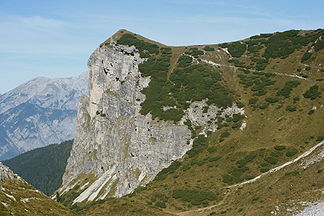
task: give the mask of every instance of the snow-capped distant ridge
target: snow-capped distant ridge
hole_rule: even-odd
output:
[[[79,103],[80,96],[87,94],[88,84],[88,73],[82,73],[79,77],[55,78],[39,77],[24,83],[16,88],[9,91],[0,96],[0,160],[8,159],[26,151],[51,144],[69,140],[74,138],[74,131],[76,120],[77,107]]]

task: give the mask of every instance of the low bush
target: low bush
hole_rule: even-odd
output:
[[[156,175],[155,180],[163,180],[170,174],[175,172],[181,165],[181,163],[177,161],[174,161],[169,167],[165,168]]]
[[[190,65],[192,62],[192,58],[189,56],[182,55],[182,57],[181,55],[178,61],[178,66],[181,67],[186,67],[190,66]]]
[[[210,191],[206,191],[191,189],[177,189],[173,191],[172,196],[175,199],[179,199],[183,201],[188,202],[192,205],[201,205],[205,202],[212,201],[217,199],[217,195],[214,193]]]
[[[225,138],[230,136],[230,133],[227,131],[223,132],[220,136],[221,138]]]
[[[286,107],[286,111],[293,112],[297,110],[297,108],[295,106],[291,105],[290,105]]]
[[[274,97],[269,97],[265,99],[267,101],[265,102],[271,103],[275,103],[279,101],[279,99]]]
[[[286,153],[287,158],[288,157],[291,157],[297,154],[298,152],[298,150],[294,148],[289,149]]]
[[[301,61],[302,63],[308,60],[308,58],[309,60],[312,55],[313,54],[307,51],[306,54],[305,52],[301,59]]]
[[[185,52],[186,54],[194,56],[196,58],[200,57],[199,56],[199,55],[203,55],[205,53],[197,48],[190,48],[189,51]]]
[[[321,92],[319,90],[319,86],[317,85],[315,85],[311,87],[303,94],[304,98],[309,98],[309,99],[313,100],[320,96]]]
[[[273,148],[276,150],[281,151],[286,149],[286,147],[281,145],[278,145]]]
[[[316,139],[316,141],[323,141],[324,140],[324,136],[318,136]]]
[[[282,89],[281,89],[277,92],[277,96],[283,96],[287,98],[290,97],[290,94],[293,89],[300,85],[300,81],[294,80],[290,81],[287,81]]]
[[[246,165],[254,160],[257,156],[257,154],[253,152],[249,154],[242,159],[239,160],[235,163],[237,164],[239,168],[246,166]]]
[[[216,152],[217,148],[214,146],[210,147],[206,150],[210,153]]]
[[[298,171],[293,171],[291,172],[287,172],[286,171],[285,176],[296,176],[300,174]]]
[[[214,157],[208,158],[209,163],[210,162],[214,162],[217,161],[222,157],[219,156]]]
[[[206,51],[214,51],[215,49],[213,47],[205,46],[203,49]]]
[[[239,42],[235,42],[233,43],[226,43],[221,45],[223,48],[227,48],[229,53],[234,57],[238,57],[237,58],[241,57],[246,50],[246,44]]]
[[[249,104],[256,104],[258,100],[258,98],[253,98],[249,99]]]
[[[190,149],[187,153],[187,155],[191,158],[197,155],[207,148],[208,146],[207,142],[207,138],[205,136],[201,135],[200,135],[194,140],[193,144],[192,149]]]
[[[279,160],[275,157],[272,156],[264,158],[265,161],[271,164],[276,164],[278,161]]]
[[[117,41],[118,44],[121,44],[130,46],[134,45],[140,52],[141,53],[145,53],[146,50],[149,54],[158,54],[159,52],[159,46],[155,45],[157,44],[149,43],[139,39],[132,34],[128,33],[125,34],[123,34]]]

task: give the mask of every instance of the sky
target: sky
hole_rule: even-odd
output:
[[[168,45],[212,44],[238,40],[258,34],[295,29],[316,29],[324,27],[324,0],[318,0],[214,0],[79,0],[0,0],[0,95],[24,82],[39,76],[52,77],[64,77],[77,76],[81,73],[87,71],[87,59],[96,47],[102,42],[120,29],[125,29]]]

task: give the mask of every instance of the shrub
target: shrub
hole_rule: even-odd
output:
[[[291,148],[293,149],[289,149],[286,153],[286,156],[289,157],[291,157],[295,155],[296,153],[297,155],[298,150],[294,148]]]
[[[210,153],[216,152],[217,148],[214,146],[211,147],[206,150]]]
[[[118,45],[119,44],[121,44],[130,46],[134,45],[140,52],[141,56],[147,51],[150,54],[158,54],[159,52],[159,46],[158,46],[155,44],[146,42],[137,38],[132,34],[128,33],[124,34],[117,40]]]
[[[230,134],[228,131],[226,131],[224,132],[220,135],[221,138],[225,138],[231,135]]]
[[[277,92],[277,96],[283,96],[287,98],[290,97],[290,94],[294,87],[295,89],[299,84],[300,86],[300,81],[294,80],[292,81],[287,81],[282,89],[281,89]]]
[[[237,164],[239,168],[246,166],[246,165],[254,160],[257,156],[257,154],[255,153],[250,153],[250,154],[246,156],[242,159],[237,161],[236,164]]]
[[[295,106],[291,105],[290,105],[286,107],[286,111],[293,112],[297,110]]]
[[[276,33],[270,37],[269,38],[265,43],[267,47],[263,55],[264,57],[269,58],[285,58],[295,51],[297,49],[299,49],[304,46],[316,40],[322,33],[320,32],[314,32],[309,34],[303,35],[298,35],[300,31],[296,30],[292,30],[288,31],[279,33]]]
[[[262,168],[261,167],[260,172],[264,173],[270,170],[268,169],[270,168]]]
[[[235,67],[246,67],[245,63],[240,61],[241,60],[235,59],[229,59],[228,61],[229,63],[233,63]]]
[[[174,161],[169,167],[165,168],[156,175],[155,180],[164,180],[167,176],[168,175],[175,172],[181,165],[181,163],[177,161]]]
[[[316,111],[312,109],[312,111],[311,109],[308,113],[308,115],[311,115]]]
[[[274,97],[270,97],[265,99],[268,103],[275,103],[279,101],[279,99]]]
[[[299,100],[300,102],[300,97],[298,96],[294,98],[293,99],[294,103],[298,102]]]
[[[188,202],[193,205],[200,205],[204,203],[205,202],[212,201],[217,199],[217,195],[214,193],[210,191],[195,190],[185,189],[177,189],[173,191],[172,196],[175,199],[179,199],[183,201]]]
[[[313,100],[320,96],[321,92],[319,90],[319,86],[317,85],[313,85],[315,86],[309,87],[311,88],[307,90],[303,95],[305,98],[309,98],[309,99]]]
[[[320,141],[324,140],[324,136],[318,136],[316,139],[316,141]]]
[[[233,122],[237,122],[245,118],[245,116],[240,114],[233,114],[232,120]]]
[[[163,202],[158,202],[154,205],[160,208],[166,208],[166,204]]]
[[[190,65],[192,62],[192,58],[190,56],[186,56],[182,55],[182,57],[181,55],[178,61],[178,66],[181,67],[186,67],[190,66]]]
[[[240,176],[244,174],[244,172],[248,171],[249,169],[248,167],[242,166],[244,167],[240,167],[235,169],[230,172],[231,175],[238,179],[240,178]]]
[[[286,171],[285,176],[296,176],[300,174],[298,171],[293,171],[291,172],[287,172]]]
[[[208,158],[209,163],[210,162],[214,162],[217,161],[222,157],[219,156],[214,157]]]
[[[161,53],[161,54],[165,54],[168,55],[172,54],[172,49],[168,47],[162,47],[161,49],[160,47]]]
[[[309,58],[313,55],[311,54],[313,53],[307,52],[302,56],[301,61],[301,62],[305,62],[306,61],[309,59],[311,59]]]
[[[286,147],[281,145],[278,145],[273,148],[276,150],[281,151],[286,149]]]
[[[276,164],[278,161],[279,160],[275,157],[271,157],[273,156],[264,158],[265,161],[271,164]]]
[[[261,45],[252,45],[252,47],[249,43],[248,50],[250,53],[256,53],[261,49],[264,47]]]
[[[215,49],[213,47],[205,46],[203,49],[206,51],[214,51]]]
[[[259,108],[262,109],[267,109],[268,108],[268,104],[262,104],[264,105],[260,105]]]
[[[253,98],[249,99],[249,104],[256,104],[258,100],[258,98]]]
[[[199,56],[199,55],[203,55],[205,53],[197,48],[190,48],[189,51],[185,52],[187,54],[194,56],[196,58],[200,57]]]
[[[222,181],[225,183],[231,185],[229,184],[233,184],[239,181],[239,180],[230,175],[227,174],[222,176]]]
[[[269,63],[268,59],[264,58],[252,58],[252,61],[256,63],[256,70],[264,70]]]
[[[222,47],[224,48],[228,48],[229,53],[234,57],[238,57],[237,58],[241,57],[246,50],[246,44],[239,42],[233,42],[235,43],[223,44]]]
[[[187,153],[187,154],[190,158],[195,156],[197,155],[207,148],[208,144],[207,146],[207,138],[205,136],[201,135],[200,135],[194,140],[193,144],[192,149],[190,149]]]

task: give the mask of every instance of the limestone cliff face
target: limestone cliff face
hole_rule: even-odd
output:
[[[91,56],[88,63],[89,71],[89,96],[81,99],[77,120],[77,128],[75,140],[63,179],[63,185],[59,191],[62,195],[78,184],[83,191],[73,202],[91,201],[104,198],[109,195],[119,197],[130,193],[140,185],[144,185],[153,180],[157,173],[177,159],[182,157],[192,146],[188,143],[191,134],[189,129],[183,123],[173,124],[173,122],[152,120],[151,114],[140,115],[141,103],[146,99],[141,90],[149,85],[150,78],[141,76],[138,66],[143,61],[134,46],[130,47],[118,45],[112,41],[107,45],[97,48]]]

